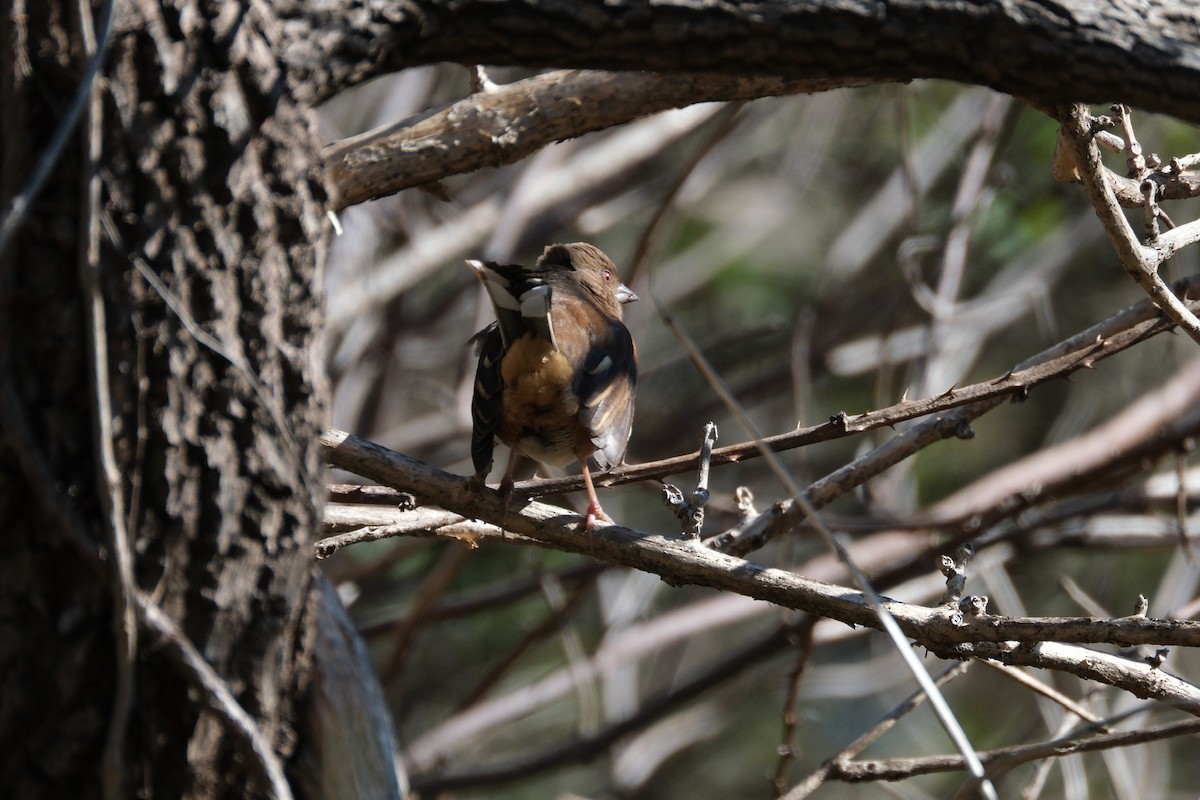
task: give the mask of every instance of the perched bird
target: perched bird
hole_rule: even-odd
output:
[[[478,481],[490,472],[495,438],[511,448],[500,491],[511,496],[513,467],[518,453],[556,468],[579,460],[589,497],[585,526],[591,530],[597,518],[608,520],[598,502],[587,461],[592,456],[603,470],[622,462],[631,431],[637,366],[636,346],[622,320],[622,306],[639,298],[621,282],[617,268],[602,251],[587,243],[548,245],[534,267],[468,260],[486,288],[498,320],[474,336],[479,356],[472,405],[472,456]]]

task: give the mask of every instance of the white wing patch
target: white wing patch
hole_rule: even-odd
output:
[[[519,309],[522,316],[527,318],[546,317],[549,313],[551,289],[549,285],[540,285],[528,290],[521,295]]]
[[[606,354],[595,366],[587,370],[588,375],[600,375],[607,372],[612,366],[612,358]]]

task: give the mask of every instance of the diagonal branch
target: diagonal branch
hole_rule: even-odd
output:
[[[897,724],[901,718],[925,702],[928,696],[921,692],[914,692],[869,730],[861,735],[794,787],[784,796],[782,800],[802,800],[810,795],[828,781],[838,770],[839,765],[847,763]],[[966,672],[971,662],[965,662],[949,667],[936,677],[935,683],[940,687]]]
[[[711,73],[610,72],[590,70],[560,70],[481,91],[441,109],[423,112],[394,124],[328,145],[323,153],[333,194],[335,210],[463,173],[513,163],[554,142],[573,138],[672,108],[714,101],[742,101],[762,97],[812,93],[838,88],[869,85],[880,81],[858,78],[785,80],[777,77],[756,77]]]
[[[469,478],[451,474],[342,431],[332,430],[321,436],[326,460],[338,467],[409,492],[426,501],[465,516],[483,519],[561,550],[591,555],[604,561],[657,574],[673,585],[694,584],[734,592],[789,608],[878,629],[879,623],[868,601],[857,591],[746,561],[684,541],[614,525],[600,526],[585,537],[580,516],[558,507],[534,501],[507,504],[500,493],[475,486]],[[982,615],[965,617],[951,608],[930,608],[887,600],[886,605],[908,635],[933,652],[955,658],[969,653],[1024,664],[1039,660],[1040,648],[1024,648],[1017,657],[1018,644],[1045,642],[1178,645],[1200,646],[1200,622],[1150,619],[1140,616],[1115,619],[1077,618],[1025,618]],[[1156,679],[1146,679],[1144,663],[1129,662],[1135,670],[1117,670],[1129,691],[1200,703],[1200,691],[1158,672]],[[1065,659],[1056,654],[1052,662],[1060,668]],[[1107,672],[1095,677],[1113,679],[1115,673]],[[962,643],[978,643],[963,652]]]
[[[905,421],[941,413],[982,401],[997,403],[1009,398],[1023,399],[1031,389],[1050,380],[1065,377],[1080,369],[1085,369],[1152,336],[1170,330],[1173,326],[1161,318],[1159,309],[1148,301],[1142,301],[1022,362],[1003,376],[964,387],[953,387],[937,396],[914,401],[904,400],[889,407],[853,415],[839,414],[828,422],[766,437],[761,441],[778,452],[895,425]],[[594,478],[599,486],[612,486],[658,478],[697,469],[699,452],[641,464],[621,466]],[[584,486],[581,476],[518,482],[514,490],[517,497],[533,497],[582,490]],[[713,449],[712,466],[736,463],[757,457],[759,448],[754,441]],[[1174,284],[1173,291],[1182,296],[1200,286],[1200,276],[1194,276]],[[1188,306],[1200,309],[1200,302],[1188,301]]]

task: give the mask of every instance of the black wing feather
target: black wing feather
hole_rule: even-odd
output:
[[[475,335],[472,339],[479,357],[471,407],[472,429],[471,454],[476,473],[485,475],[491,470],[495,436],[501,416],[503,380],[501,372],[501,361],[505,348],[499,324],[494,322]]]
[[[632,427],[637,376],[637,359],[635,345],[627,328],[620,321],[610,320],[599,336],[593,339],[582,369],[578,372],[573,389],[581,404],[579,419],[591,434],[593,445],[597,448],[593,457],[602,468],[606,469],[621,463],[625,454]]]

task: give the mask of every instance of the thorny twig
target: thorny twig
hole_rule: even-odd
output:
[[[1092,201],[1112,244],[1126,271],[1170,319],[1182,328],[1192,338],[1200,344],[1200,321],[1181,298],[1172,292],[1159,274],[1159,269],[1178,249],[1200,239],[1200,226],[1193,222],[1151,239],[1149,244],[1141,244],[1123,212],[1107,175],[1094,137],[1098,122],[1081,103],[1062,108],[1064,140],[1074,160],[1074,166]],[[1154,192],[1150,191],[1148,197],[1152,203]]]
[[[710,497],[708,485],[713,448],[718,436],[715,424],[709,421],[705,426],[704,435],[699,457],[698,479],[696,489],[692,492],[690,500],[684,497],[682,490],[672,484],[664,484],[662,492],[662,501],[684,524],[683,534],[689,539],[699,539],[702,531],[705,509]]]

